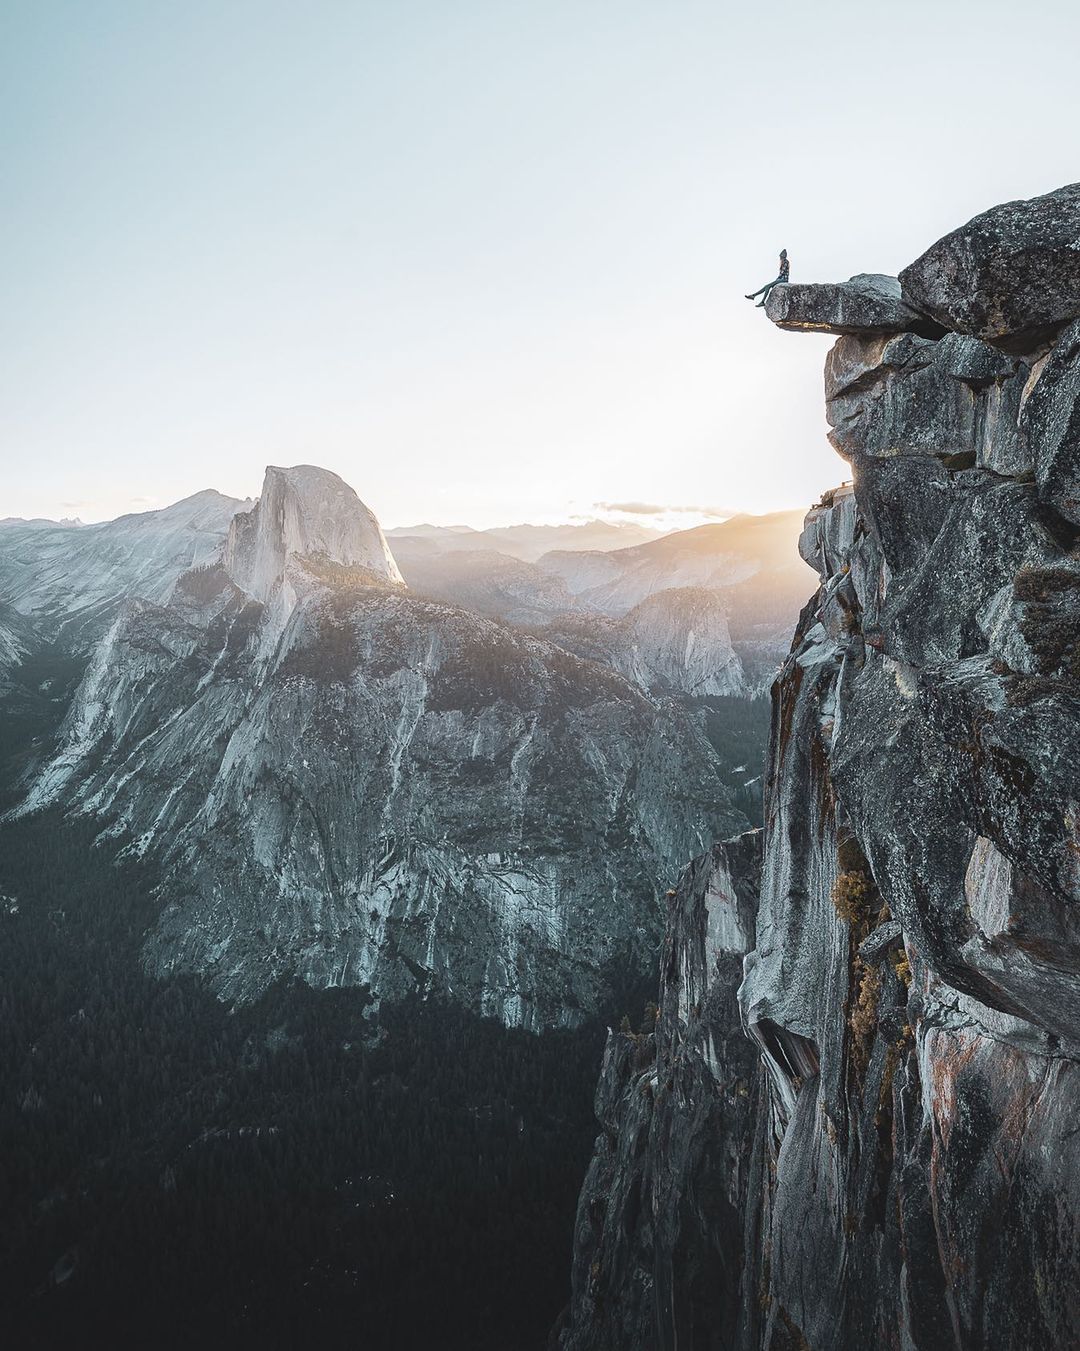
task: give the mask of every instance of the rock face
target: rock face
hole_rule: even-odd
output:
[[[878,274],[860,274],[843,283],[809,284],[780,284],[770,294],[765,306],[766,316],[780,328],[788,331],[829,333],[837,335],[856,334],[870,336],[908,331],[938,337],[944,330],[938,324],[902,300],[900,282],[895,278]]]
[[[1041,496],[1072,523],[1080,525],[1080,321],[1064,331],[1050,353],[1035,363],[1022,395],[1022,414],[1019,420],[1019,442],[1035,475]]]
[[[377,998],[438,989],[479,1010],[531,1028],[578,1022],[605,997],[617,964],[641,962],[663,928],[656,887],[720,830],[746,823],[729,805],[712,749],[694,723],[674,704],[648,699],[613,672],[479,616],[408,594],[368,509],[331,473],[271,469],[257,508],[237,518],[223,562],[181,576],[167,605],[130,600],[96,651],[63,729],[61,747],[36,780],[23,810],[54,802],[95,817],[162,868],[162,911],[145,950],[150,969],[198,971],[227,999],[251,999],[277,978],[300,977],[316,987],[367,984]]]
[[[669,898],[668,928],[662,957],[660,1007],[653,1027],[609,1033],[595,1104],[601,1132],[579,1202],[572,1270],[572,1297],[560,1343],[567,1351],[610,1351],[614,1348],[733,1345],[739,1321],[739,1289],[745,1259],[743,1219],[754,1178],[747,1144],[760,1091],[756,1052],[740,1031],[737,998],[744,954],[753,946],[761,860],[760,831],[714,847],[688,868]]]
[[[285,576],[293,559],[325,558],[340,565],[365,569],[375,578],[395,583],[403,580],[376,519],[348,485],[331,472],[311,465],[288,468],[267,467],[259,500],[252,511],[233,517],[224,556],[225,569],[237,586],[259,601],[266,602]]]
[[[699,1090],[665,1100],[662,1132],[628,1109],[636,1087],[610,1049],[599,1113],[606,1126],[585,1194],[595,1209],[579,1216],[573,1301],[560,1340],[567,1347],[849,1351],[877,1345],[912,1351],[1027,1351],[1080,1345],[1080,1135],[1080,769],[1080,535],[1075,516],[1075,427],[1080,358],[1072,329],[1008,355],[968,334],[842,336],[827,360],[826,396],[834,446],[852,463],[855,483],[829,494],[809,514],[799,549],[822,579],[775,686],[762,868],[739,994],[742,1030],[761,1056],[747,1115],[723,1093],[745,1075],[745,1047],[730,1036]],[[679,907],[669,926],[659,1043],[693,1035],[694,1014],[673,1010],[667,989],[708,935],[708,914]],[[715,1223],[673,1234],[654,1222],[671,1193],[684,1198],[682,1214],[701,1214],[715,1192],[713,1147],[728,1164],[727,1205],[749,1176],[736,1218],[721,1204]],[[706,1290],[671,1291],[641,1273],[699,1269],[720,1249],[731,1259]],[[1003,314],[1025,303],[1031,274],[1019,269],[999,298]],[[621,1201],[635,1177],[664,1180],[636,1210]],[[583,1253],[592,1273],[615,1272],[615,1285],[589,1291]],[[605,1344],[606,1317],[621,1299],[626,1319]]]
[[[16,668],[25,657],[32,641],[27,620],[9,606],[0,605],[0,691],[5,689],[9,673]]]
[[[993,207],[937,242],[899,275],[904,300],[951,330],[995,342],[1031,349],[1040,337],[1080,315],[1080,235],[1076,232],[1080,209],[1079,182],[1029,200],[1021,200]]]

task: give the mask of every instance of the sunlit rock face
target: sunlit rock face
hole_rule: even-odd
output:
[[[259,601],[267,602],[285,574],[289,561],[294,558],[324,558],[338,564],[363,568],[384,581],[401,582],[401,576],[376,518],[337,475],[315,466],[304,465],[290,468],[267,467],[259,500],[251,512],[239,515],[232,520],[224,558],[225,570],[238,587]]]
[[[24,811],[55,801],[94,816],[162,869],[161,913],[146,946],[151,970],[201,972],[225,999],[251,999],[276,979],[297,976],[315,986],[368,985],[377,999],[436,989],[508,1022],[535,1028],[577,1022],[598,1006],[618,972],[645,960],[663,929],[657,890],[719,829],[738,828],[705,737],[679,709],[653,701],[608,670],[474,614],[413,596],[402,585],[377,524],[349,488],[321,470],[270,470],[256,509],[237,519],[222,562],[181,576],[167,604],[129,601],[95,654],[63,729],[60,748],[35,782]]]
[[[642,1134],[640,1107],[609,1118],[593,1169],[609,1168],[579,1224],[574,1303],[561,1334],[564,1347],[600,1347],[608,1310],[622,1297],[637,1311],[611,1344],[626,1348],[689,1347],[1023,1351],[1080,1344],[1080,910],[1080,533],[1075,516],[1080,368],[1068,256],[1058,288],[1037,289],[1029,271],[995,272],[1003,237],[1021,260],[1039,251],[1044,217],[1036,212],[1027,243],[1011,208],[1002,208],[1017,234],[969,232],[969,277],[996,276],[998,308],[1039,339],[1005,352],[964,331],[933,341],[913,333],[843,335],[827,359],[826,396],[833,443],[851,465],[853,481],[810,511],[799,549],[821,578],[775,686],[762,868],[739,996],[742,1029],[760,1057],[749,1120],[709,1088],[671,1099],[663,1132]],[[668,1190],[694,1197],[713,1164],[712,1146],[752,1176],[738,1214],[677,1243],[653,1221]],[[642,1276],[676,1260],[691,1270],[725,1250],[722,1311],[696,1289],[672,1300]],[[667,932],[682,970],[709,932],[707,914],[678,912]],[[728,1041],[714,1076],[721,1086],[743,1077],[745,1047]],[[580,1250],[591,1241],[594,1272],[617,1271],[616,1282],[586,1295]],[[617,1208],[633,1176],[646,1179],[639,1209]],[[645,1088],[608,1066],[627,1105]],[[1073,212],[1060,237],[1080,239],[1080,202],[1065,192]],[[673,1027],[688,1034],[694,1017],[680,1014]]]

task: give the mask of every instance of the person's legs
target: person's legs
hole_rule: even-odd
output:
[[[779,282],[775,281],[762,288],[761,292],[762,298],[756,307],[760,308],[765,306],[770,293]]]
[[[749,299],[755,299],[759,296],[763,296],[760,307],[764,304],[768,297],[768,295],[775,286],[781,283],[782,279],[778,277],[764,286],[758,291],[745,297]]]

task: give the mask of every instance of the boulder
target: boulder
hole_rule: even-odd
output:
[[[1010,202],[991,208],[938,241],[899,275],[903,300],[949,329],[1020,350],[1032,347],[1062,324],[1080,316],[1080,183],[1071,184],[1040,197]]]
[[[783,284],[776,286],[769,296],[765,307],[768,318],[780,328],[789,331],[871,336],[916,331],[929,337],[939,336],[943,331],[939,325],[918,312],[902,299],[900,285],[896,278],[875,274],[858,274],[846,282],[826,283]]]

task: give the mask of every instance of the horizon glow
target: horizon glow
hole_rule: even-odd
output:
[[[649,503],[684,525],[724,512],[804,508],[849,473],[825,441],[820,369],[830,338],[779,333],[742,297],[774,276],[779,247],[789,248],[793,280],[831,280],[870,270],[894,274],[941,235],[995,202],[1042,193],[1076,177],[1073,137],[1080,101],[1071,67],[1080,18],[1063,3],[1021,31],[1001,0],[912,1],[899,25],[888,11],[848,1],[751,9],[697,0],[669,4],[490,0],[286,4],[277,0],[195,0],[181,8],[121,0],[0,0],[0,161],[7,190],[1,216],[0,515],[103,518],[164,505],[211,486],[239,498],[257,494],[266,463],[318,463],[340,474],[386,525],[552,523],[616,511],[599,503]],[[1040,108],[1038,136],[1024,118],[994,117],[980,91],[1008,89],[1012,106]]]

